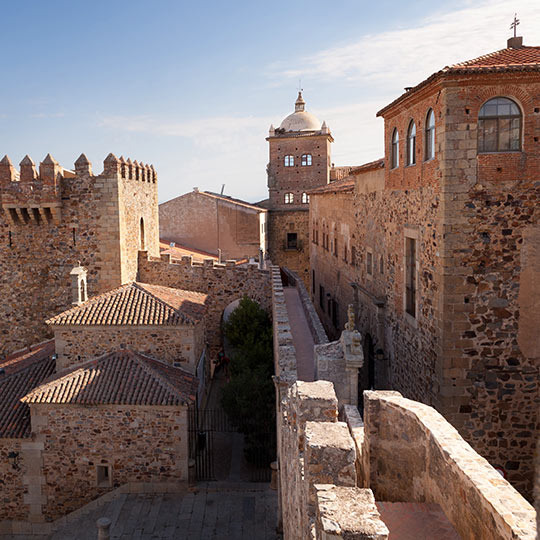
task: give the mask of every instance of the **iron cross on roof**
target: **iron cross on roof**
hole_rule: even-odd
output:
[[[514,33],[514,37],[516,37],[517,25],[521,24],[520,23],[519,19],[517,19],[517,13],[515,13],[514,20],[510,27],[511,30],[513,27]]]

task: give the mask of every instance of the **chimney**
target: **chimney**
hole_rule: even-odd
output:
[[[517,49],[523,47],[523,38],[522,36],[518,36],[516,37],[512,37],[507,40],[507,48]]]
[[[70,273],[71,278],[72,290],[72,305],[80,305],[87,300],[87,270],[81,266],[79,261],[78,265],[72,269]]]

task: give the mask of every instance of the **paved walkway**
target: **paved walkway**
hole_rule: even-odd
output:
[[[298,380],[305,381],[313,381],[315,372],[314,365],[314,342],[297,289],[294,287],[284,287],[284,293],[294,346],[296,351],[297,367],[297,374]]]
[[[459,536],[438,504],[397,502],[377,502],[376,504],[382,519],[388,527],[390,533],[389,538],[393,540],[461,540]]]
[[[269,489],[267,485],[253,484],[251,490],[245,483],[229,487],[213,483],[206,485],[201,485],[196,491],[183,494],[123,494],[105,506],[93,511],[85,517],[68,525],[51,536],[49,540],[95,540],[97,536],[96,521],[101,517],[107,517],[112,520],[110,540],[161,540],[165,539],[184,540],[273,540],[278,538],[275,529],[276,522],[277,492]]]

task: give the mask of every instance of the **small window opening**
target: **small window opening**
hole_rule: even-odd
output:
[[[301,166],[311,166],[312,164],[312,155],[310,154],[303,154],[301,157]]]
[[[287,249],[297,249],[298,245],[297,233],[287,233]]]
[[[112,485],[111,470],[110,465],[97,465],[97,487],[108,487]]]
[[[284,158],[284,166],[287,167],[293,167],[294,165],[294,156],[292,155],[286,155]]]
[[[140,249],[141,251],[145,250],[145,231],[144,220],[141,216],[140,223]]]

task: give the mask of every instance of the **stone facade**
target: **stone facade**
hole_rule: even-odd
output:
[[[8,456],[14,454],[21,455],[21,446],[25,441],[22,439],[6,439],[0,439],[0,534],[6,532],[2,530],[2,521],[7,520],[23,520],[27,515],[29,509],[25,500],[25,495],[26,489],[23,483],[23,477],[26,473],[25,467],[19,460],[9,459]]]
[[[206,317],[205,321],[211,358],[215,358],[222,344],[221,333],[221,322],[223,311],[230,303],[246,295],[255,300],[265,309],[271,311],[271,290],[270,277],[268,271],[258,269],[255,265],[240,266],[221,264],[209,259],[202,265],[194,263],[189,256],[179,260],[174,260],[168,255],[164,255],[160,258],[152,257],[142,251],[139,255],[139,280],[144,282],[200,292],[208,294]]]
[[[224,196],[195,189],[191,192],[183,195],[159,205],[160,239],[217,255],[221,253],[222,260],[231,259],[258,258],[261,250],[265,256],[267,249],[267,211],[251,204]]]
[[[41,491],[39,502],[44,519],[51,521],[76,509],[111,489],[130,482],[187,482],[188,466],[187,407],[131,406],[108,405],[90,406],[34,404],[31,408],[33,429],[36,440],[42,443]],[[109,466],[109,476],[106,480],[98,477],[97,466]]]
[[[3,304],[0,320],[0,355],[5,355],[28,344],[39,341],[49,334],[44,322],[49,317],[70,306],[71,302],[69,273],[79,260],[88,270],[88,286],[90,295],[96,294],[136,278],[137,268],[137,252],[141,245],[140,234],[144,231],[146,249],[153,255],[159,255],[158,238],[157,190],[156,174],[153,168],[119,160],[110,154],[105,161],[103,174],[94,175],[90,164],[83,154],[77,161],[74,172],[64,169],[49,155],[40,165],[39,174],[30,158],[23,160],[19,174],[6,156],[0,163],[0,187],[2,210],[0,214],[0,294]]]
[[[317,244],[311,244],[311,275],[313,300],[330,335],[338,331],[346,304],[353,303],[357,312],[357,325],[364,337],[365,353],[364,388],[394,388],[408,397],[434,406],[457,428],[462,436],[493,465],[501,468],[519,490],[530,497],[533,483],[533,451],[538,436],[539,370],[539,343],[534,321],[538,320],[538,247],[540,240],[538,213],[540,161],[536,133],[540,127],[537,98],[540,86],[537,72],[461,73],[457,69],[430,79],[378,113],[385,118],[385,168],[374,171],[352,169],[349,177],[335,183],[333,193],[323,188],[311,192],[310,225],[319,235]],[[478,116],[481,105],[494,96],[510,97],[521,107],[523,126],[520,152],[478,153]],[[435,144],[433,157],[426,160],[426,125],[429,110],[435,114]],[[405,167],[407,131],[412,119],[416,125],[415,163]],[[407,273],[412,266],[415,291],[414,306],[406,306]],[[399,134],[399,166],[392,167],[392,138],[395,128]],[[407,245],[415,245],[414,261],[407,259]],[[329,300],[335,300],[337,316],[328,312]],[[331,249],[337,239],[337,256]],[[319,297],[321,285],[327,300]]]
[[[173,365],[182,364],[178,366],[194,374],[205,347],[205,325],[202,321],[195,325],[178,326],[132,327],[121,326],[93,327],[71,327],[61,326],[53,327],[57,358],[57,368],[61,370],[102,355],[109,352],[121,349],[131,349],[165,361]]]
[[[333,139],[328,128],[311,115],[305,118],[308,113],[304,109],[305,104],[300,93],[295,112],[284,120],[281,127],[277,129],[271,128],[267,140],[269,144],[269,162],[267,166],[269,197],[268,203],[269,217],[269,256],[274,264],[287,267],[296,272],[307,285],[309,266],[309,230],[308,221],[309,190],[328,183],[330,179],[331,143]],[[296,116],[294,123],[287,120]]]

